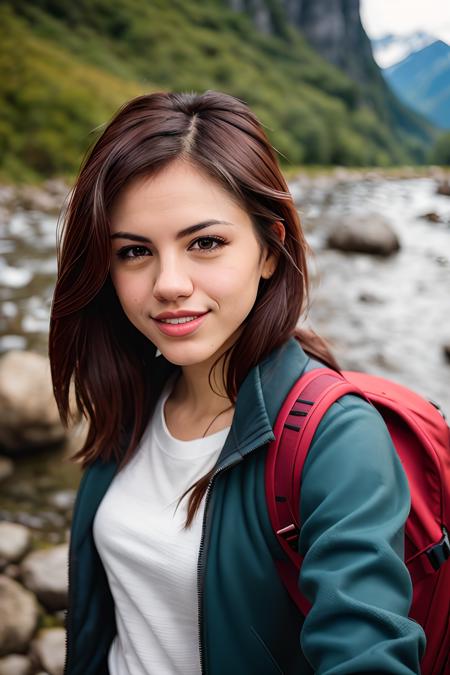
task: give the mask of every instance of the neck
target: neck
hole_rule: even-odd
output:
[[[171,398],[181,404],[190,408],[194,416],[208,416],[216,414],[231,405],[230,401],[226,393],[225,387],[221,376],[222,372],[221,361],[214,370],[210,379],[209,375],[212,363],[205,363],[182,367],[181,374],[174,387]]]
[[[227,373],[227,369],[223,369],[223,359],[228,349],[234,345],[239,336],[240,331],[236,331],[222,346],[220,350],[204,362],[181,367],[181,374],[176,382],[170,397],[173,403],[189,410],[194,418],[202,418],[209,419],[227,409],[234,406],[227,395],[225,385]],[[209,377],[212,368],[215,361],[217,363]]]

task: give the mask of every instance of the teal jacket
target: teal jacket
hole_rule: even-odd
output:
[[[403,527],[409,511],[410,501],[407,481],[381,416],[367,402],[352,395],[344,396],[328,410],[316,433],[303,471],[300,507],[302,524],[298,547],[304,559],[298,585],[313,607],[304,620],[282,585],[273,561],[285,557],[271,528],[265,499],[264,464],[268,443],[274,439],[273,426],[282,403],[292,385],[307,366],[309,359],[293,337],[249,372],[239,391],[233,422],[207,493],[198,565],[199,645],[203,675],[284,675],[372,673],[406,674],[419,673],[419,660],[424,648],[424,633],[418,624],[408,618],[412,592],[410,578],[403,561]],[[66,675],[107,675],[107,652],[116,631],[113,601],[105,573],[93,540],[92,525],[95,513],[117,470],[116,463],[96,461],[85,471],[80,484],[73,516],[70,545]]]

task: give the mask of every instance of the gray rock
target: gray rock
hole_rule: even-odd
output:
[[[446,196],[450,196],[450,181],[448,180],[443,180],[443,181],[439,183],[436,190],[437,194],[443,195]]]
[[[62,628],[53,628],[49,629],[41,629],[33,641],[31,647],[33,655],[39,663],[42,668],[50,675],[63,675],[65,656],[65,641],[66,631]]]
[[[74,490],[60,490],[55,492],[48,497],[48,503],[59,511],[67,511],[72,509],[75,501],[76,493]]]
[[[24,584],[27,588],[35,593],[44,606],[50,610],[58,610],[67,608],[68,566],[68,544],[62,544],[50,548],[32,552],[24,559],[21,565],[21,577]]]
[[[10,351],[0,358],[0,444],[12,451],[18,451],[22,449],[49,445],[61,441],[66,438],[66,432],[61,424],[55,400],[54,400],[48,359],[36,353],[24,351]]]
[[[61,208],[63,201],[61,195],[53,193],[43,187],[39,187],[27,185],[18,190],[17,201],[20,207],[28,211],[37,211],[43,213],[58,214]]]
[[[42,519],[43,525],[46,529],[50,527],[51,528],[59,529],[63,527],[65,523],[65,519],[61,514],[54,511],[48,511],[40,510],[39,515]]]
[[[444,355],[447,361],[450,363],[450,342],[447,342],[449,343],[443,345],[443,349]]]
[[[332,248],[348,252],[355,252],[366,253],[383,256],[387,256],[399,250],[400,244],[397,236],[388,221],[383,217],[378,214],[369,214],[363,217],[358,217],[354,215],[347,216],[344,222],[339,222],[331,225],[328,237],[328,245]]]
[[[358,298],[361,302],[369,304],[383,304],[383,299],[378,296],[370,291],[363,291],[359,294]]]
[[[0,457],[0,482],[8,478],[13,474],[14,470],[14,464],[10,458],[4,457]]]
[[[18,565],[16,564],[7,564],[2,572],[7,576],[10,578],[20,581],[20,569]]]
[[[25,656],[18,654],[12,654],[0,659],[0,675],[29,675],[31,671],[31,663],[29,659]]]
[[[36,599],[33,594],[24,588],[20,584],[4,575],[0,575],[0,603],[2,619],[0,623],[0,657],[15,652],[21,652],[25,651],[36,629],[39,611]]]
[[[0,185],[0,205],[9,209],[14,207],[15,202],[17,193],[17,189],[13,186],[5,185]]]
[[[35,481],[31,481],[25,477],[21,479],[16,478],[16,480],[10,483],[7,487],[6,491],[9,497],[13,497],[20,501],[27,500],[35,501],[37,494],[36,486]]]
[[[421,215],[421,218],[433,223],[444,223],[443,219],[440,215],[440,214],[434,211],[430,211],[432,212],[428,212]]]
[[[17,562],[23,557],[30,547],[31,543],[31,535],[28,529],[22,525],[16,523],[4,522],[0,522],[0,557],[8,562]]]
[[[43,186],[46,192],[51,195],[57,197],[61,200],[63,200],[69,195],[70,189],[67,183],[65,183],[62,179],[58,178],[53,178],[46,180]]]
[[[24,511],[15,513],[15,518],[17,522],[33,530],[41,530],[45,529],[45,520],[41,516],[31,513]]]

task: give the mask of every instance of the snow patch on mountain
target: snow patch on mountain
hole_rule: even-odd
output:
[[[380,37],[371,40],[373,53],[375,60],[382,69],[387,68],[403,60],[412,53],[416,52],[435,42],[437,38],[429,33],[424,31],[417,31],[413,33],[402,35],[397,35],[390,33]]]

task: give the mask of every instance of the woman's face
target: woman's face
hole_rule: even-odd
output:
[[[131,323],[151,341],[170,362],[183,366],[210,362],[235,341],[241,326],[254,304],[260,279],[269,277],[275,268],[274,258],[261,248],[249,217],[216,182],[186,163],[176,160],[154,177],[136,179],[119,194],[114,204],[110,218],[112,247],[111,278],[124,311]]]

